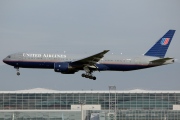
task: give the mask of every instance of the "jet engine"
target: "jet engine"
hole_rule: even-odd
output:
[[[60,62],[58,63],[54,63],[54,71],[57,72],[61,72],[63,74],[73,74],[78,71],[69,64],[71,63],[65,62]]]

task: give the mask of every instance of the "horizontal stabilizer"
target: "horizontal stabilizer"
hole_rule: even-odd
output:
[[[154,63],[164,63],[169,60],[173,60],[175,58],[163,58],[161,59],[157,59],[149,62]]]

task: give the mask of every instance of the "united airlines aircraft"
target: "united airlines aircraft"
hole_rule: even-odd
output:
[[[86,72],[82,74],[82,78],[83,77],[91,79],[96,80],[96,77],[91,74],[95,71],[128,71],[141,69],[159,66],[174,63],[174,58],[166,57],[165,56],[165,55],[170,44],[172,40],[175,30],[169,30],[166,34],[157,41],[154,46],[153,46],[143,55],[135,57],[128,57],[126,58],[121,55],[120,56],[114,55],[106,55],[106,53],[110,51],[109,50],[105,50],[96,54],[89,56],[85,57],[74,55],[55,54],[37,53],[18,53],[9,55],[2,61],[5,63],[12,66],[17,69],[17,75],[20,75],[19,68],[31,68],[54,69],[55,72],[58,72],[64,74],[73,74],[78,71],[83,70]]]

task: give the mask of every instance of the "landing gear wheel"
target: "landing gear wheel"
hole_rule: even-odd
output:
[[[96,77],[94,76],[91,78],[94,80],[96,80]]]
[[[20,75],[19,68],[20,67],[13,67],[16,69],[18,77]]]
[[[20,74],[20,72],[17,72],[18,77]]]
[[[87,74],[84,73],[80,76],[87,78],[94,80],[96,80],[96,77],[94,76],[91,75],[93,74],[89,74],[85,73]]]
[[[83,72],[82,77],[85,77],[85,74]]]

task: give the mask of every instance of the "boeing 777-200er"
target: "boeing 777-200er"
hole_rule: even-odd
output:
[[[91,79],[96,80],[96,77],[91,74],[95,71],[128,71],[141,69],[159,66],[174,63],[174,58],[165,57],[166,52],[170,44],[172,39],[175,32],[175,30],[169,30],[166,34],[157,41],[154,46],[151,47],[144,55],[136,57],[130,57],[126,58],[121,55],[117,56],[117,55],[104,56],[110,50],[105,50],[99,53],[83,58],[76,55],[70,56],[62,54],[48,54],[26,53],[18,53],[9,55],[2,61],[5,63],[12,66],[17,69],[17,75],[20,75],[19,68],[39,68],[54,69],[55,72],[59,72],[63,74],[75,74],[73,73],[80,71],[78,70],[83,70],[86,72],[82,74],[82,78],[83,77]]]

